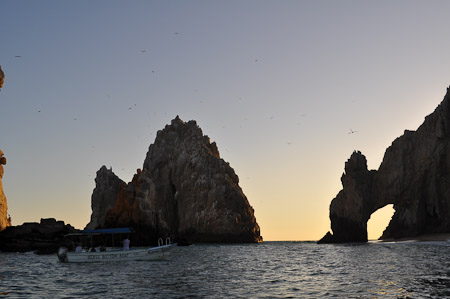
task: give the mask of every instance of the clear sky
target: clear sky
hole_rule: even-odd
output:
[[[264,240],[318,240],[330,229],[329,204],[342,187],[340,181],[345,162],[356,149],[366,155],[370,169],[378,169],[387,146],[406,129],[415,130],[442,100],[450,81],[449,1],[195,1],[79,1],[28,1],[4,0],[0,3],[0,63],[7,76],[0,96],[0,146],[7,159],[3,184],[14,226],[52,216],[82,229],[89,221],[95,173],[104,164],[128,183],[137,169],[142,167],[149,145],[154,142],[157,130],[161,129],[177,115],[185,121],[194,119],[212,141],[216,141],[222,158],[232,166],[240,178],[240,185],[254,209]],[[393,213],[389,211],[378,217],[380,222],[369,225],[369,238],[378,238]]]

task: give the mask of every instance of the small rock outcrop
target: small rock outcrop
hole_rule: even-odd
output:
[[[178,116],[162,130],[158,131],[154,144],[150,145],[142,170],[138,169],[131,182],[125,185],[111,170],[103,167],[97,172],[96,185],[92,197],[92,216],[87,228],[132,226],[137,232],[135,239],[142,244],[154,243],[160,236],[170,236],[179,242],[261,242],[260,230],[255,218],[253,209],[239,186],[239,179],[228,163],[221,159],[217,146],[204,135],[195,121],[183,122]]]
[[[415,131],[405,131],[403,135],[395,140],[386,151],[382,162],[378,170],[368,170],[365,156],[355,151],[345,165],[345,172],[341,179],[343,188],[332,201],[330,207],[330,217],[333,234],[328,233],[319,243],[348,242],[367,242],[367,222],[373,212],[389,204],[393,204],[395,212],[381,239],[394,239],[419,236],[423,234],[444,233],[450,232],[450,96],[448,88],[447,93],[443,100],[433,113],[426,117],[424,123]]]
[[[5,79],[5,75],[1,67],[1,64],[0,67],[0,91],[3,86]]]
[[[3,179],[4,170],[3,165],[7,164],[6,163],[6,157],[5,159],[4,154],[0,149],[0,231],[4,230],[7,227],[11,225],[11,219],[8,215],[7,200],[3,190],[2,177]]]
[[[67,223],[67,225],[62,221],[57,221],[51,217],[47,219],[41,219],[39,223],[25,223],[19,226],[11,226],[0,232],[0,251],[5,252],[26,252],[33,251],[39,254],[49,254],[56,253],[60,246],[64,246],[71,249],[73,246],[72,240],[63,237],[70,233],[79,232]]]

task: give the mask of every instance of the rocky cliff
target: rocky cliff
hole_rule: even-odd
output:
[[[0,149],[0,231],[4,230],[7,227],[11,225],[11,220],[8,215],[7,202],[6,197],[3,191],[2,179],[3,177],[4,170],[3,165],[7,164],[6,163],[6,157],[5,159],[4,154]]]
[[[195,121],[183,122],[178,116],[162,130],[158,131],[154,144],[150,145],[142,170],[138,170],[130,183],[126,184],[117,177],[111,170],[103,167],[97,172],[96,187],[92,195],[92,216],[87,228],[132,226],[137,232],[137,239],[143,243],[150,243],[162,236],[170,236],[178,241],[199,242],[261,242],[260,230],[255,218],[253,209],[239,186],[239,179],[228,163],[221,159],[216,144],[204,135]]]
[[[342,242],[367,241],[367,222],[373,212],[389,204],[393,204],[395,212],[388,226],[382,235],[381,239],[412,237],[425,234],[450,232],[450,96],[448,88],[447,93],[443,100],[433,113],[426,117],[424,123],[415,131],[405,131],[403,135],[395,140],[385,153],[382,163],[377,171],[368,171],[365,157],[359,152],[354,152],[345,165],[345,172],[341,179],[343,188],[332,201],[330,207],[330,217],[333,234],[328,233],[320,242]]]

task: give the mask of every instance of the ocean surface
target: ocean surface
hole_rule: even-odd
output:
[[[266,242],[261,244],[216,245],[197,245],[175,248],[169,260],[164,261],[96,263],[92,264],[67,264],[57,262],[56,255],[36,255],[32,253],[0,253],[0,297],[9,298],[327,298],[450,298],[450,242],[411,242],[332,245],[319,245],[309,242]]]

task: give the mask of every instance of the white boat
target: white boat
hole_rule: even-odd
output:
[[[70,251],[65,247],[60,247],[57,253],[58,258],[60,262],[76,263],[95,262],[127,261],[132,261],[157,260],[166,259],[170,254],[171,249],[177,245],[171,243],[168,237],[165,242],[160,238],[158,242],[158,246],[149,248],[133,248],[129,249],[125,248],[102,248],[98,247],[93,250],[80,250],[80,252]],[[130,229],[126,228],[122,228],[118,229],[109,229],[85,230],[76,234],[71,234],[67,236],[89,236],[111,234],[121,234],[134,232]]]

